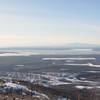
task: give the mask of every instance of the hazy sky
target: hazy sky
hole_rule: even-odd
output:
[[[63,45],[69,43],[87,43],[100,44],[100,0],[0,0],[0,47],[17,46],[40,46]]]

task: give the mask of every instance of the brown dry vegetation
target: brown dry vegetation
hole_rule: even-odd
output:
[[[14,96],[10,95],[0,95],[0,100],[48,100],[44,98],[41,98],[29,96],[25,96],[13,95]]]

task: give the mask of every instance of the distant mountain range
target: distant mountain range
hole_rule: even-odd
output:
[[[41,50],[55,50],[53,49],[57,50],[68,49],[96,49],[94,48],[99,49],[100,49],[100,45],[96,44],[80,43],[68,43],[70,44],[61,45],[57,46],[59,45],[55,46],[42,46],[38,47],[40,46],[35,47],[37,46],[25,47],[14,47],[4,48],[0,48],[1,50],[4,49],[23,49],[21,50],[25,49],[27,50],[28,49]]]
[[[81,43],[71,43],[64,46],[67,46],[65,47],[72,48],[100,48],[100,45],[95,44],[91,44]]]

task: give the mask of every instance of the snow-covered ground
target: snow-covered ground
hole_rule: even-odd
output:
[[[29,89],[25,86],[24,86],[17,84],[9,82],[8,82],[4,84],[6,90],[7,89],[13,88],[15,90],[22,90],[20,89],[24,90],[28,90]]]
[[[22,91],[22,94],[27,95],[27,93],[32,95],[34,97],[39,97],[48,99],[50,98],[46,95],[35,91],[33,91],[29,89],[25,86],[17,84],[10,82],[5,82],[7,83],[3,84],[1,90],[0,88],[0,93],[6,92],[5,93],[7,92],[19,90]]]
[[[34,84],[38,84],[38,85],[47,87],[52,86],[67,85],[69,84],[72,85],[70,84],[75,85],[83,85],[83,86],[88,84],[88,86],[90,86],[94,88],[94,87],[97,88],[99,87],[100,83],[99,81],[88,80],[88,78],[82,77],[80,79],[76,77],[81,73],[76,73],[60,72],[61,73],[57,72],[53,73],[54,72],[44,72],[40,74],[33,73],[29,73],[13,72],[9,72],[7,73],[5,74],[7,75],[0,77],[2,79],[3,79],[8,82],[11,82],[12,79],[15,79],[19,81],[20,80],[26,81],[30,82]],[[22,87],[19,85],[17,85],[17,86],[13,84],[13,86],[11,83],[7,83],[4,85],[12,86],[18,88],[16,87],[20,88],[18,87],[22,88],[26,88],[27,87]],[[89,72],[90,74],[92,73],[90,72]],[[94,75],[94,72],[93,73]]]

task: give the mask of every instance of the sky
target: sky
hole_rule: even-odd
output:
[[[54,46],[65,45],[69,43],[81,43],[96,44],[100,44],[100,0],[0,0],[0,47],[11,47],[38,46]]]

